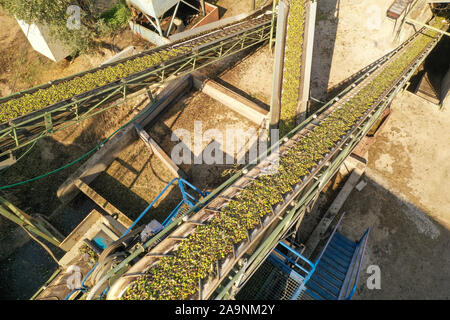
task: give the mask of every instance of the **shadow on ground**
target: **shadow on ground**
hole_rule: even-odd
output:
[[[331,70],[333,56],[339,20],[339,14],[340,0],[330,0],[326,1],[320,1],[317,3],[316,22],[314,37],[313,53],[311,75],[311,96],[317,99],[324,99],[326,96]]]
[[[375,299],[450,299],[450,294],[448,288],[450,281],[450,275],[446,270],[450,270],[450,231],[433,219],[430,215],[408,202],[401,200],[391,192],[364,175],[362,179],[368,183],[361,191],[353,190],[347,199],[338,216],[333,220],[333,226],[344,211],[345,215],[338,229],[340,233],[353,241],[358,241],[366,229],[371,228],[357,288],[354,299],[368,300]],[[381,290],[367,288],[367,280],[373,273],[367,272],[369,265],[376,265],[380,267],[381,273]],[[310,222],[301,225],[299,231],[301,237],[306,240],[316,225]],[[319,221],[320,216],[324,214],[327,208],[320,210],[314,210],[311,214],[316,216],[309,221]],[[313,255],[318,256],[320,248],[324,246],[329,235],[327,233]]]

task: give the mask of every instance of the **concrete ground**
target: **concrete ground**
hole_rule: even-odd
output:
[[[360,192],[354,189],[341,210],[347,213],[343,220],[341,231],[353,240],[358,240],[366,228],[371,227],[367,250],[355,299],[450,299],[450,195],[447,189],[450,176],[450,149],[448,148],[450,139],[450,110],[439,111],[438,107],[406,91],[397,97],[392,104],[392,116],[377,137],[375,143],[369,148],[368,165],[364,178],[368,185]],[[381,272],[381,290],[368,290],[366,283],[370,274],[366,272],[369,265],[379,265]]]
[[[272,90],[273,68],[273,63],[274,55],[270,52],[268,44],[257,49],[253,54],[246,57],[241,61],[231,70],[223,73],[220,77],[220,79],[225,80],[229,88],[231,84],[233,90],[238,92],[259,105],[266,110],[270,109]]]
[[[450,174],[450,110],[439,111],[438,107],[409,92],[404,92],[396,97],[392,104],[392,115],[377,136],[375,143],[369,148],[367,169],[363,179],[369,183],[361,192],[354,189],[340,212],[346,212],[340,230],[352,240],[358,240],[367,228],[371,228],[366,254],[355,299],[450,299],[450,194],[448,190]],[[312,74],[311,92],[313,97],[325,99],[328,90],[397,46],[393,39],[394,23],[384,16],[392,0],[347,1],[325,0],[318,3]],[[368,265],[378,265],[381,270],[381,290],[368,290],[366,283],[370,274],[366,273]],[[411,34],[411,29],[406,29],[402,39]],[[309,221],[319,221],[312,216]],[[319,210],[323,214],[326,207]]]
[[[385,16],[393,0],[368,0],[364,1],[352,0],[323,0],[318,2],[316,17],[316,30],[315,28],[311,81],[311,95],[318,99],[325,99],[327,90],[343,81],[363,68],[394,49],[400,44],[394,39],[395,22]],[[415,32],[411,26],[405,25],[402,32],[401,41],[406,39]],[[423,21],[430,17],[430,12],[418,11],[418,20]]]

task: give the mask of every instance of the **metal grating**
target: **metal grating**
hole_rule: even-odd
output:
[[[289,300],[292,298],[303,281],[303,277],[288,268],[282,268],[279,264],[268,258],[248,281],[236,296],[236,300]],[[303,300],[306,299],[313,299],[303,293],[297,298]]]

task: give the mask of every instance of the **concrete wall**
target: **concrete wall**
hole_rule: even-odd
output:
[[[442,108],[450,108],[450,67],[442,82],[441,87],[441,98],[440,96]]]
[[[68,56],[72,51],[68,48],[60,41],[53,39],[49,34],[48,28],[44,25],[36,24],[32,24],[30,25],[25,22],[21,20],[17,20],[20,26],[31,45],[32,45],[33,49],[42,54],[53,61],[57,62],[63,59]]]

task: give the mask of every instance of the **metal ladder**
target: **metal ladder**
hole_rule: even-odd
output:
[[[336,231],[337,226],[333,232],[315,265],[315,269],[308,280],[305,283],[305,289],[293,298],[323,300],[350,300],[355,292],[357,284],[359,278],[360,270],[370,230],[369,227],[358,242],[354,242],[348,239]]]
[[[347,300],[351,299],[356,289],[370,228],[367,229],[359,241],[353,242],[336,231],[343,217],[343,214],[314,263],[302,255],[303,251],[297,244],[288,242],[284,240],[280,242],[260,268],[237,295],[237,299],[296,300]]]

